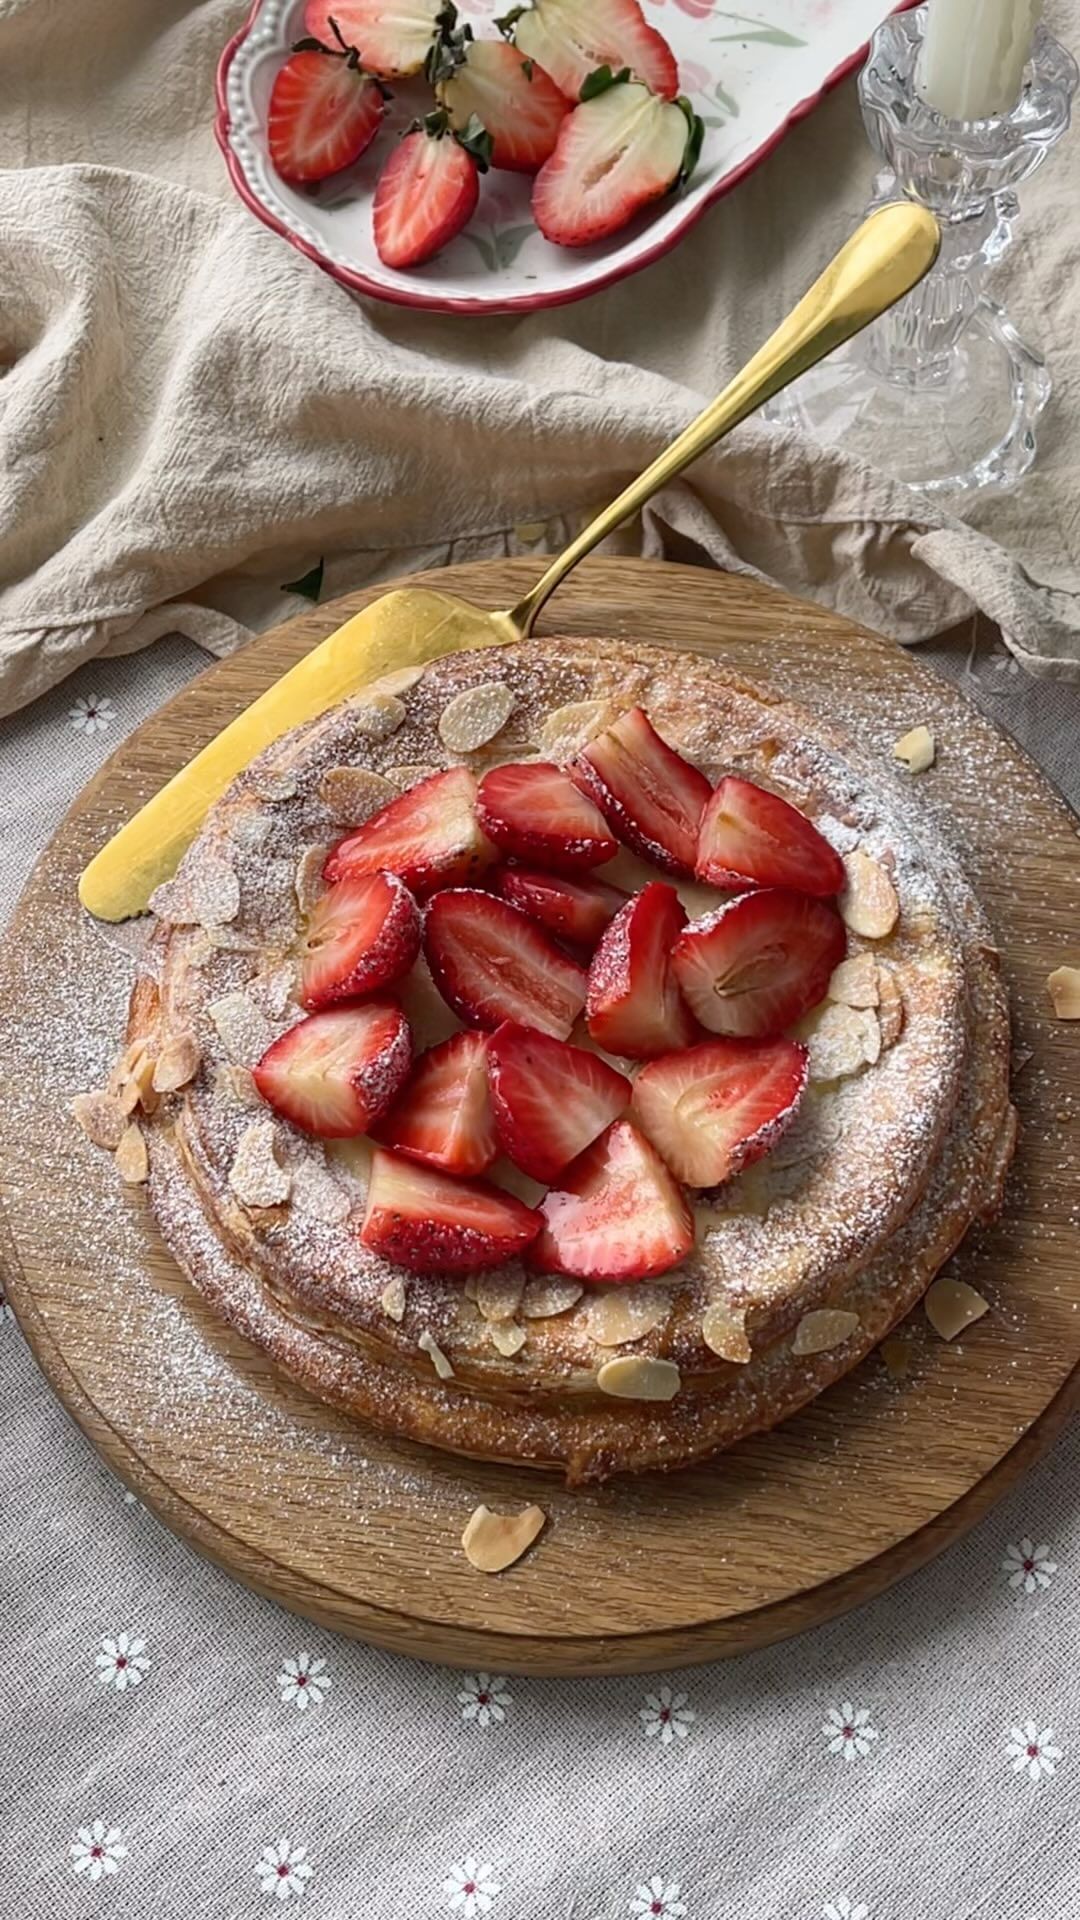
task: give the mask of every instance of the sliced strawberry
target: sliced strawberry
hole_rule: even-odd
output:
[[[761,1039],[778,1034],[824,997],[831,974],[846,954],[846,932],[832,904],[784,889],[765,889],[740,895],[688,926],[675,943],[672,962],[681,993],[703,1026],[712,1032]]]
[[[694,872],[699,825],[712,791],[708,779],[663,740],[639,706],[624,713],[614,725],[591,741],[574,761],[571,771],[575,780],[594,798],[613,831],[635,852],[665,870],[689,878]]]
[[[372,210],[374,242],[381,261],[392,268],[403,269],[428,261],[462,230],[471,217],[478,201],[480,172],[486,169],[491,142],[481,127],[459,136],[450,131],[446,113],[429,114],[420,128],[406,134],[385,163],[377,181]]]
[[[346,878],[329,888],[316,904],[300,947],[301,963],[300,1002],[313,1010],[375,991],[402,977],[414,963],[420,948],[421,916],[411,893],[399,877],[386,871]]]
[[[562,121],[569,110],[568,101],[542,67],[502,40],[472,40],[468,29],[457,37],[444,74],[436,70],[436,92],[455,130],[465,131],[474,116],[492,137],[491,165],[496,169],[535,173],[553,152]]]
[[[700,147],[701,124],[686,101],[664,102],[646,87],[621,76],[583,100],[561,124],[555,150],[536,176],[531,205],[537,225],[548,240],[564,247],[586,247],[621,229],[636,213],[690,175]]]
[[[596,805],[559,766],[544,762],[502,764],[483,775],[477,797],[477,815],[484,833],[503,852],[561,873],[592,868],[616,856],[618,845]]]
[[[783,798],[741,777],[729,774],[719,782],[706,807],[699,829],[696,868],[698,879],[722,888],[770,887],[781,886],[822,898],[837,894],[846,882],[842,860],[807,817]]]
[[[545,1184],[555,1179],[628,1105],[632,1090],[630,1081],[591,1051],[574,1047],[541,1032],[508,1022],[499,1028],[489,1042],[488,1064],[495,1124],[501,1148],[524,1173]]]
[[[529,1255],[530,1264],[541,1271],[560,1273],[592,1281],[628,1281],[664,1273],[684,1259],[694,1245],[694,1222],[686,1198],[650,1142],[627,1120],[618,1120],[578,1158],[541,1203],[544,1226]]]
[[[498,1151],[488,1080],[486,1035],[474,1032],[459,1032],[425,1052],[419,1059],[407,1084],[378,1127],[378,1139],[397,1151],[453,1174],[474,1175],[485,1171]]]
[[[678,91],[679,78],[675,56],[663,36],[647,23],[638,0],[535,0],[531,8],[519,8],[496,24],[513,32],[515,44],[522,53],[539,62],[570,101],[578,101],[585,83],[593,72],[606,65],[616,70],[628,65],[636,78],[662,97],[673,99]]]
[[[260,1095],[278,1113],[304,1131],[326,1138],[341,1138],[364,1134],[389,1106],[409,1072],[412,1036],[400,1008],[384,1000],[316,1012],[289,1029],[266,1050],[253,1072]]]
[[[495,853],[479,828],[475,811],[476,781],[468,768],[456,766],[426,778],[371,816],[330,853],[323,874],[330,885],[344,878],[384,870],[396,873],[413,892],[425,893],[475,878],[492,862]]]
[[[686,922],[686,915],[674,887],[659,881],[649,883],[621,910],[602,937],[589,970],[586,1015],[590,1036],[607,1051],[632,1058],[649,1058],[689,1045],[697,1035],[696,1024],[679,994],[670,959],[672,948]]]
[[[493,1029],[510,1019],[565,1040],[585,1001],[586,973],[564,953],[524,914],[505,901],[478,890],[454,889],[438,893],[429,906],[424,931],[424,950],[433,979],[445,1000],[461,1020],[471,1026]]]
[[[419,72],[438,34],[446,10],[445,0],[366,0],[307,0],[304,17],[305,30],[327,44],[335,44],[339,36],[348,46],[357,48],[367,70],[385,79],[400,79]]]
[[[497,870],[494,885],[502,897],[518,907],[555,936],[588,953],[592,952],[605,929],[629,897],[624,891],[591,875],[568,876],[552,874],[526,868],[508,867]]]
[[[710,1189],[761,1157],[775,1145],[796,1114],[807,1079],[807,1048],[785,1039],[762,1041],[724,1039],[665,1056],[646,1065],[635,1081],[631,1114],[678,1179],[693,1187]]]
[[[281,178],[300,183],[319,181],[353,163],[371,143],[381,123],[386,104],[381,86],[352,59],[327,47],[302,43],[302,50],[293,53],[277,73],[271,92],[266,136],[271,160]]]
[[[363,1244],[392,1263],[417,1272],[468,1272],[495,1266],[515,1257],[537,1236],[541,1223],[540,1215],[509,1194],[483,1180],[463,1181],[381,1148],[373,1154],[365,1218],[359,1235]]]

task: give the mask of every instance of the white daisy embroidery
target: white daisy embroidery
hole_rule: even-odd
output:
[[[853,1904],[845,1895],[839,1895],[833,1900],[828,1901],[822,1910],[823,1920],[870,1920],[870,1912],[865,1903],[860,1902]]]
[[[450,1909],[462,1916],[462,1920],[471,1920],[490,1911],[501,1889],[489,1865],[479,1863],[474,1856],[468,1856],[458,1865],[454,1865],[442,1885]]]
[[[637,1920],[674,1920],[683,1920],[689,1911],[681,1898],[681,1888],[678,1882],[665,1882],[662,1876],[655,1875],[649,1881],[638,1885],[628,1911]]]
[[[639,1716],[645,1737],[658,1738],[663,1746],[686,1737],[697,1716],[687,1704],[687,1695],[682,1692],[675,1692],[663,1685],[657,1691],[646,1695]]]
[[[287,1837],[281,1837],[276,1846],[267,1844],[254,1868],[260,1880],[262,1892],[283,1902],[295,1895],[300,1896],[314,1871],[307,1858],[306,1845],[291,1846]]]
[[[281,1701],[285,1703],[294,1702],[299,1710],[305,1710],[309,1704],[319,1705],[332,1684],[331,1676],[325,1671],[326,1664],[324,1660],[312,1657],[307,1651],[300,1651],[295,1659],[285,1659],[277,1678]]]
[[[850,1763],[857,1757],[864,1757],[878,1738],[878,1731],[869,1724],[869,1710],[864,1708],[855,1709],[851,1702],[843,1702],[840,1707],[829,1710],[828,1717],[821,1730],[831,1753],[843,1755],[845,1762]]]
[[[1015,1544],[1010,1543],[1001,1562],[1001,1569],[1006,1575],[1009,1588],[1029,1594],[1048,1587],[1058,1567],[1049,1557],[1050,1548],[1047,1544],[1035,1546],[1030,1538],[1025,1537]]]
[[[512,1704],[512,1697],[506,1689],[506,1678],[481,1672],[476,1674],[463,1676],[462,1689],[457,1696],[463,1720],[474,1722],[482,1728],[505,1721],[506,1708]]]
[[[106,1686],[111,1686],[121,1692],[138,1685],[150,1668],[152,1662],[146,1652],[146,1640],[122,1632],[114,1638],[107,1637],[102,1640],[100,1650],[95,1657],[99,1681]]]
[[[1013,1725],[1006,1750],[1016,1773],[1025,1773],[1032,1782],[1038,1782],[1044,1777],[1053,1777],[1056,1763],[1063,1757],[1062,1751],[1055,1743],[1053,1730],[1049,1728],[1039,1729],[1033,1720],[1021,1725]]]
[[[79,1828],[69,1847],[74,1874],[86,1873],[89,1879],[96,1882],[104,1876],[118,1873],[120,1861],[127,1857],[128,1849],[123,1843],[120,1828],[106,1826],[102,1820],[96,1819],[89,1825]]]
[[[80,696],[69,710],[69,720],[73,730],[91,735],[106,730],[116,716],[116,709],[108,697],[92,694],[85,696]]]

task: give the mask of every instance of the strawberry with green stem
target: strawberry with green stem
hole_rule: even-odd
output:
[[[589,245],[615,233],[652,201],[686,183],[697,161],[703,136],[703,125],[687,100],[666,101],[630,77],[627,67],[615,74],[606,66],[590,76],[583,87],[581,103],[563,120],[554,151],[537,175],[532,194],[532,212],[542,233],[553,243],[571,248]]]
[[[376,250],[384,264],[397,270],[418,265],[433,257],[466,226],[475,209],[479,194],[479,176],[490,164],[492,138],[474,117],[462,131],[452,130],[448,113],[441,108],[413,126],[387,160],[378,178],[373,205],[373,227]]]
[[[664,99],[675,99],[680,80],[675,56],[663,36],[647,23],[638,0],[535,0],[531,6],[518,6],[495,23],[504,34],[511,36],[520,53],[537,61],[571,102],[578,101],[591,73],[604,66],[617,70],[627,67],[635,78]]]
[[[450,31],[456,19],[456,8],[447,0],[307,0],[304,22],[307,33],[324,42],[335,36],[358,50],[366,71],[388,81],[420,74],[432,44],[443,31]]]
[[[567,100],[543,68],[504,40],[475,40],[468,25],[445,32],[430,52],[425,71],[456,132],[466,130],[473,118],[486,129],[492,140],[491,164],[495,169],[535,173],[553,153],[561,124],[569,109]]]
[[[275,78],[269,103],[267,139],[271,161],[281,178],[303,185],[320,181],[354,163],[373,141],[383,119],[388,90],[366,69],[356,49],[346,41],[334,22],[329,22],[336,47],[317,37],[301,38]]]

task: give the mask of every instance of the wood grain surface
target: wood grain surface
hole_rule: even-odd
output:
[[[1019,749],[909,655],[829,614],[748,581],[658,562],[596,560],[583,565],[549,611],[549,631],[623,636],[711,652],[836,718],[884,758],[896,736],[924,720],[938,736],[938,764],[919,783],[925,807],[949,824],[996,929],[1014,1005],[1022,1140],[1001,1220],[971,1235],[951,1266],[989,1297],[993,1310],[952,1347],[938,1342],[914,1314],[911,1376],[897,1383],[876,1355],[793,1421],[699,1469],[570,1493],[552,1476],[475,1464],[381,1439],[307,1397],[215,1321],[161,1245],[141,1191],[120,1189],[108,1160],[72,1140],[63,1105],[114,1052],[130,960],[123,930],[104,933],[78,910],[74,885],[83,862],[179,766],[294,661],[374,592],[310,611],[204,674],[125,743],[81,796],[36,869],[0,956],[0,1015],[10,1091],[0,1103],[0,1154],[7,1216],[2,1256],[10,1297],[45,1375],[106,1460],[171,1527],[247,1584],[320,1623],[420,1657],[501,1670],[561,1673],[650,1670],[737,1652],[821,1623],[920,1565],[979,1518],[1059,1431],[1077,1401],[1080,1378],[1080,1028],[1053,1022],[1044,981],[1080,930],[1076,820]],[[460,1531],[477,1502],[508,1511],[536,1499],[550,1515],[544,1536],[521,1564],[494,1580],[472,1571],[460,1550]],[[447,570],[431,581],[491,607],[513,603],[535,574],[535,562],[493,562]],[[42,981],[56,1008],[50,1047],[42,1039]]]

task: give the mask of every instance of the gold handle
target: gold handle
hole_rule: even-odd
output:
[[[555,558],[533,588],[506,617],[523,637],[529,634],[544,603],[573,567],[614,529],[723,436],[790,382],[864,328],[914,287],[935,262],[942,237],[936,218],[926,209],[907,201],[883,206],[865,220],[786,319],[719,396]]]

